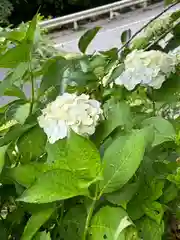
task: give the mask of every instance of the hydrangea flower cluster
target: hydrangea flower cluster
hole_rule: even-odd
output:
[[[126,58],[124,62],[125,66],[125,69],[120,76],[116,79],[115,78],[115,83],[118,85],[122,85],[129,90],[132,90],[139,84],[152,87],[155,89],[159,89],[162,85],[162,84],[171,73],[175,71],[175,61],[174,57],[160,51],[150,50],[152,51],[135,50],[129,54]]]
[[[178,47],[168,53],[175,59],[176,62],[176,65],[180,64],[180,46],[178,46]]]
[[[48,104],[46,108],[42,110],[42,115],[38,119],[39,124],[41,128],[43,128],[48,137],[50,143],[52,144],[58,140],[67,137],[69,129],[71,129],[78,134],[84,136],[91,135],[95,132],[95,128],[99,120],[102,113],[99,102],[95,100],[89,99],[89,96],[84,94],[78,96],[75,94],[71,94],[65,93],[61,96],[58,96],[55,101]]]
[[[144,35],[150,38],[155,37],[157,35],[161,34],[165,31],[171,27],[172,27],[173,21],[173,19],[172,19],[170,14],[165,14],[165,15],[160,18],[159,18],[155,20],[146,27],[144,31]]]

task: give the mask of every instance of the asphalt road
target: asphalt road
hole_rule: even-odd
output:
[[[54,42],[56,47],[61,51],[74,52],[79,52],[78,47],[78,43],[79,39],[86,30],[92,28],[96,26],[101,26],[102,28],[94,40],[93,40],[88,49],[88,52],[91,53],[95,51],[104,50],[114,47],[121,47],[120,39],[121,35],[124,30],[131,29],[132,33],[134,33],[138,30],[151,19],[163,10],[163,3],[159,3],[148,7],[145,11],[141,8],[142,9],[134,9],[130,12],[119,14],[115,19],[111,20],[107,18],[103,19],[83,25],[81,25],[80,30],[74,31],[73,29],[65,30],[51,34],[51,37]],[[0,105],[6,104],[14,98],[8,97],[0,97]],[[4,77],[5,71],[4,69],[0,69],[0,81],[2,81]],[[26,94],[29,95],[30,93],[30,88],[28,85],[25,89]],[[180,8],[180,4],[176,6],[170,11],[173,11]]]
[[[109,19],[104,19],[91,23],[82,26],[83,30],[78,31],[68,30],[54,34],[54,39],[57,48],[61,50],[74,52],[78,52],[78,43],[79,39],[86,30],[92,28],[96,26],[101,26],[102,28],[95,38],[92,42],[88,49],[89,54],[96,51],[109,49],[115,47],[119,48],[121,45],[120,38],[121,40],[121,35],[124,30],[131,29],[132,33],[134,33],[138,30],[151,19],[163,10],[164,6],[162,1],[160,3],[149,6],[145,11],[142,8],[130,11],[131,12],[121,14],[114,19],[110,21]],[[172,8],[170,11],[173,11],[180,8],[180,4]]]

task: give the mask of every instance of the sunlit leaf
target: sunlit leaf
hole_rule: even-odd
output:
[[[33,185],[23,193],[23,194],[18,200],[20,201],[32,203],[47,203],[70,198],[81,195],[88,195],[88,188],[90,184],[88,181],[77,177],[72,171],[66,170],[62,170],[58,169],[60,170],[52,170],[45,173],[41,175]]]
[[[127,218],[128,216],[124,209],[119,207],[114,207],[107,206],[100,208],[98,212],[96,212],[92,219],[89,229],[89,234],[88,239],[92,240],[103,239],[113,239],[120,240],[125,239],[125,234],[120,228],[122,224],[121,222],[125,217]]]
[[[125,184],[129,181],[136,171],[140,164],[143,158],[146,147],[153,139],[153,133],[152,128],[143,128],[145,129],[133,131],[131,135],[127,137],[128,136],[121,136],[114,141],[106,150],[103,158],[104,170],[104,181],[100,182],[101,192],[108,193],[115,191],[121,188]]]
[[[0,68],[13,68],[17,67],[18,64],[24,62],[28,62],[30,58],[30,45],[28,43],[24,42],[10,49],[4,54],[0,56]]]
[[[46,209],[44,206],[44,209],[40,207],[40,210],[33,213],[29,220],[28,221],[25,227],[23,234],[21,238],[21,240],[31,240],[32,238],[43,224],[49,219],[52,214],[54,210],[55,209],[51,206],[52,207],[47,206]]]
[[[5,157],[6,151],[8,147],[8,145],[7,145],[0,147],[0,173],[1,173],[4,166],[5,161]]]
[[[153,146],[156,146],[164,142],[172,141],[176,140],[175,139],[176,134],[172,124],[166,120],[161,117],[154,117],[147,119],[142,122],[143,126],[147,126],[150,125],[154,127],[155,131],[155,135],[154,139]]]

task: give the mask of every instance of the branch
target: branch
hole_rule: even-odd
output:
[[[119,50],[119,52],[123,50],[124,48],[128,46],[131,41],[143,30],[151,23],[162,15],[170,9],[176,5],[180,3],[180,1],[178,1],[172,4],[166,8],[160,13],[153,18],[146,24],[141,28],[134,34],[132,36]]]

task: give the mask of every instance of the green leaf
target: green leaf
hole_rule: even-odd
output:
[[[129,183],[131,184],[127,184],[124,186],[118,191],[108,194],[105,196],[108,201],[116,205],[121,206],[124,208],[126,208],[128,202],[130,201],[137,191],[138,187],[138,183]]]
[[[9,73],[11,74],[8,74],[0,84],[0,95],[8,95],[8,92],[12,92],[13,88],[12,86],[16,81],[21,80],[21,79],[27,70],[28,64],[23,62],[19,64],[18,65],[14,70],[13,68],[13,71]],[[16,96],[16,94],[12,94],[11,96]],[[17,92],[17,88],[16,86],[16,90]],[[23,96],[25,96],[24,94]]]
[[[177,168],[176,173],[172,174],[169,174],[167,177],[168,180],[173,183],[176,184],[177,187],[180,188],[180,168]]]
[[[121,35],[121,40],[122,44],[124,44],[131,38],[132,32],[131,34],[131,29],[127,29],[129,30],[125,30]]]
[[[5,174],[6,177],[25,187],[30,187],[38,178],[42,173],[48,170],[48,167],[41,163],[36,163],[34,164],[18,165],[17,167],[6,169]]]
[[[94,38],[101,28],[102,27],[96,27],[94,28],[89,30],[85,32],[85,33],[80,39],[78,45],[79,48],[82,53],[85,53],[88,46]]]
[[[148,143],[152,141],[153,137],[153,133],[152,128],[145,128],[141,130],[136,130],[132,132],[132,134],[128,137],[122,136],[118,138],[109,146],[105,152],[103,159],[104,169],[104,180],[100,183],[101,193],[110,193],[119,189],[125,184],[129,181],[136,171],[140,164],[143,158],[146,147]]]
[[[53,163],[60,169],[66,169],[72,171],[79,171],[86,172],[86,177],[92,179],[96,178],[101,175],[101,164],[100,155],[94,144],[86,138],[83,137],[71,131],[70,135],[67,139],[63,140],[60,140],[53,144],[51,144],[47,143],[46,149],[48,154],[48,161],[49,163]]]
[[[35,40],[36,35],[36,31],[38,19],[38,14],[36,14],[30,22],[29,25],[28,29],[27,29],[25,41],[29,42],[34,43],[36,39]]]
[[[6,228],[4,224],[4,221],[1,220],[0,223],[0,239],[4,240],[8,240],[8,233]]]
[[[30,103],[25,103],[27,104],[22,105],[19,107],[18,107],[14,116],[14,119],[19,123],[22,125],[24,124],[26,120],[29,115],[30,107]]]
[[[166,204],[174,200],[178,195],[178,189],[175,184],[173,184],[173,183],[169,185],[164,191],[164,193],[161,199],[162,200],[164,204]]]
[[[126,216],[126,220],[128,216],[124,209],[119,207],[114,207],[106,206],[101,208],[100,208],[98,212],[96,212],[94,216],[92,218],[91,223],[89,229],[89,240],[106,239],[126,240],[125,239],[125,234],[123,231],[119,231],[122,229],[122,225],[121,221],[125,221],[124,220]]]
[[[11,96],[18,97],[18,98],[26,100],[26,96],[25,94],[20,88],[13,84],[14,85],[12,85],[7,88],[6,86],[6,89],[2,95],[7,96]],[[1,90],[1,84],[0,86],[0,92]]]
[[[51,237],[49,231],[48,234],[45,230],[44,232],[38,232],[35,237],[34,240],[51,240]]]
[[[144,211],[147,216],[158,223],[159,224],[161,223],[164,213],[164,209],[162,205],[162,204],[159,203],[159,202],[153,201],[155,202],[146,202],[143,206]]]
[[[163,84],[161,88],[157,90],[153,90],[152,96],[154,101],[166,102],[166,103],[168,102],[172,103],[170,102],[178,101],[180,96],[180,76],[177,74],[172,74]]]
[[[13,68],[17,67],[17,65],[23,62],[28,62],[30,57],[30,45],[27,43],[24,42],[8,50],[5,54],[0,56],[0,68]]]
[[[154,221],[147,217],[145,217],[136,223],[136,227],[137,226],[139,231],[139,235],[142,239],[147,240],[162,240],[162,236],[164,232],[163,230],[163,226],[158,224]]]
[[[20,159],[21,163],[27,163],[31,161],[36,161],[45,151],[45,147],[47,139],[47,138],[44,132],[39,126],[35,126],[19,138],[17,143],[18,151],[19,149]]]
[[[18,138],[25,132],[29,129],[33,127],[36,124],[27,124],[23,125],[17,124],[11,128],[3,137],[0,137],[0,146],[6,145],[7,144],[11,142],[11,141],[15,141]]]
[[[85,207],[81,204],[74,207],[70,208],[64,217],[61,228],[60,233],[61,231],[61,236],[62,240],[70,239],[77,240],[82,239],[83,234],[85,226],[86,219],[87,215]]]
[[[1,173],[4,166],[5,161],[5,157],[6,151],[8,147],[8,145],[7,145],[0,147],[0,173]]]
[[[99,126],[97,128],[95,136],[95,142],[101,142],[109,136],[112,132],[114,130],[119,126],[126,127],[124,128],[131,129],[132,125],[132,117],[129,105],[123,102],[119,102],[119,103],[113,105],[108,112],[107,119],[101,122]]]
[[[142,125],[145,126],[149,126],[149,125],[153,126],[155,130],[155,134],[154,141],[152,145],[153,145],[153,147],[158,145],[164,142],[172,141],[176,140],[175,139],[176,134],[172,124],[168,121],[164,119],[161,117],[154,117],[147,119],[143,121]]]
[[[31,240],[32,238],[43,224],[49,219],[52,214],[54,210],[54,208],[52,207],[47,207],[43,209],[40,206],[40,210],[33,213],[29,220],[28,221],[25,227],[23,234],[21,238],[21,240]]]
[[[112,60],[117,60],[118,58],[118,48],[112,48],[112,49],[105,51],[99,51],[100,53],[101,54],[108,57]]]
[[[82,178],[78,178],[73,172],[67,170],[61,169],[57,170],[51,170],[41,175],[33,185],[23,193],[23,195],[17,200],[20,201],[32,203],[47,203],[66,199],[71,198],[75,196],[83,195],[87,196],[89,194],[88,192],[88,188],[90,184],[91,183],[87,181]]]
[[[0,33],[0,37],[4,37],[9,40],[13,42],[19,42],[23,40],[25,36],[25,32],[17,30],[13,30],[6,32],[2,32]]]
[[[46,64],[44,67],[44,72],[40,87],[40,90],[39,95],[44,94],[45,91],[52,86],[61,85],[62,79],[63,76],[62,76],[65,69],[67,65],[67,61],[65,58],[58,56],[60,57],[50,59]]]

